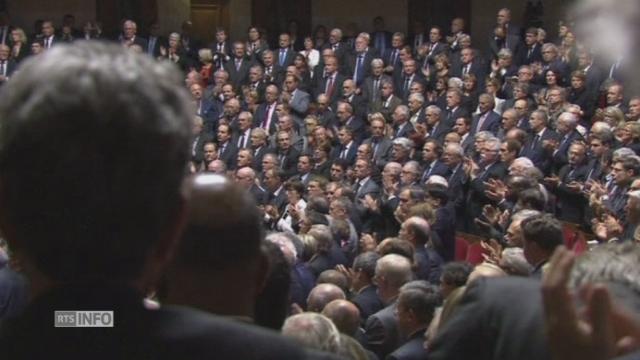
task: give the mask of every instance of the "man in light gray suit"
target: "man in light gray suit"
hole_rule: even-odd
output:
[[[310,101],[310,95],[302,90],[298,89],[299,83],[299,79],[296,77],[291,75],[287,75],[284,82],[285,93],[283,93],[283,101],[288,102],[290,109],[290,114],[296,123],[297,123],[302,135],[305,135],[305,126],[303,126],[303,120],[307,113]]]

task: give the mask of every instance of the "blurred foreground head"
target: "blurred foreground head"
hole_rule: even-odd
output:
[[[188,157],[190,122],[187,94],[180,87],[180,75],[169,65],[155,62],[151,58],[135,54],[119,46],[87,42],[53,48],[42,55],[24,63],[21,69],[3,89],[0,98],[0,227],[12,249],[26,265],[30,274],[54,283],[123,282],[141,281],[167,260],[179,231],[184,207],[181,186]]]

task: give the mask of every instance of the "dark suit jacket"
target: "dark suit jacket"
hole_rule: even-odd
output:
[[[360,290],[351,300],[358,308],[360,311],[360,315],[363,323],[372,315],[383,309],[383,305],[377,294],[377,290],[376,286],[372,284]]]
[[[492,110],[489,110],[489,113],[483,123],[481,128],[477,130],[478,123],[480,118],[483,114],[477,114],[472,117],[472,123],[470,131],[470,135],[474,135],[478,132],[483,131],[489,131],[495,135],[496,135],[501,125],[501,116]]]
[[[379,99],[370,104],[369,109],[369,113],[380,112],[384,116],[387,123],[389,124],[393,121],[391,116],[397,106],[402,105],[402,99],[396,95],[392,94],[392,98],[390,100],[388,99]],[[387,104],[387,100],[388,100],[388,106]]]
[[[517,35],[511,35],[507,34],[505,40],[507,43],[507,48],[512,51],[514,62],[515,62],[517,54],[520,52],[520,45],[521,47],[520,37]],[[502,49],[498,45],[495,37],[493,35],[489,40],[489,51],[490,49],[489,55],[487,59],[489,63],[490,61],[498,59],[498,52]]]
[[[555,171],[559,171],[562,167],[568,163],[568,150],[571,144],[575,141],[584,141],[584,139],[580,133],[576,130],[574,130],[566,136],[566,139],[562,136],[558,134],[559,140],[558,138],[559,143],[557,151],[554,152],[552,159],[553,163],[553,167]]]
[[[433,166],[430,164],[424,166],[424,170],[422,174],[420,182],[423,184],[427,181],[430,176],[437,175],[447,178],[451,171],[448,166],[438,159],[434,161]]]
[[[160,56],[160,47],[162,46],[166,47],[168,46],[167,39],[163,37],[159,36],[160,37],[155,37],[155,42],[152,42],[150,37],[147,43],[147,47],[144,48],[145,53],[146,53],[156,58]],[[153,48],[149,47],[153,46]]]
[[[399,346],[402,342],[402,338],[398,330],[397,320],[394,313],[397,307],[397,301],[394,302],[369,317],[365,324],[366,347],[373,352],[380,358],[384,358]]]
[[[440,330],[430,350],[429,360],[472,359],[481,360],[498,359],[538,360],[551,358],[546,339],[540,286],[539,281],[527,278],[502,277],[500,278],[482,278],[475,281],[467,288],[460,304],[456,311]]]
[[[411,134],[415,132],[415,130],[411,122],[407,121],[401,129],[397,126],[394,127],[394,138],[404,137],[409,138]]]
[[[288,151],[284,153],[278,151],[278,159],[279,161],[282,154],[284,157],[284,162],[277,165],[284,171],[286,178],[289,178],[297,173],[297,165],[298,159],[300,152],[291,145]]]
[[[192,141],[192,149],[191,153],[192,157],[191,159],[197,164],[201,163],[204,159],[203,146],[208,141],[212,141],[213,137],[209,134],[203,131],[200,135],[196,136]]]
[[[274,50],[275,58],[275,64],[276,64],[284,69],[288,66],[293,64],[295,57],[296,52],[290,48],[284,49],[286,53],[282,64],[281,61],[281,50],[284,50],[280,48]]]
[[[297,359],[309,356],[302,348],[271,332],[257,327],[226,319],[185,307],[166,305],[157,310],[149,310],[143,307],[143,296],[130,289],[90,284],[90,285],[53,289],[34,300],[20,317],[4,324],[0,338],[4,356],[11,359],[34,359],[50,357],[54,353],[61,358],[70,359],[92,358],[109,359],[173,359],[182,358],[253,359]],[[110,310],[114,312],[114,328],[96,329],[67,328],[62,330],[53,326],[53,312],[60,309],[87,310]],[[237,340],[251,338],[251,347]]]
[[[347,152],[345,161],[350,165],[352,165],[355,163],[357,152],[357,148],[358,146],[356,142],[354,141],[348,149]],[[331,157],[333,160],[338,159],[339,159],[341,154],[345,147],[344,145],[341,145],[334,147],[333,153]]]
[[[228,170],[235,169],[235,165],[237,160],[237,154],[238,150],[236,146],[230,138],[224,149],[220,154],[219,159],[225,162]],[[219,149],[222,149],[222,145],[218,144]]]
[[[268,199],[269,195],[267,191],[261,187],[257,186],[258,185],[253,184],[249,191],[253,197],[256,202],[257,205],[265,205],[268,203]]]
[[[557,213],[558,219],[577,224],[581,224],[585,217],[585,209],[588,205],[587,200],[581,192],[576,193],[569,191],[567,185],[573,181],[585,183],[590,170],[587,162],[572,169],[570,165],[565,165],[560,171],[558,175],[561,181],[555,191],[557,202]]]
[[[254,65],[248,58],[243,58],[239,70],[236,69],[235,58],[233,57],[224,65],[225,71],[229,72],[229,80],[237,90],[243,85],[247,85],[249,80],[249,68]]]
[[[378,50],[381,50],[387,49],[391,47],[392,33],[388,31],[380,31],[376,32],[372,32],[369,34],[370,38],[370,46],[374,47]],[[377,45],[378,45],[378,39],[379,35],[383,40],[382,40],[384,47],[384,49],[381,48],[379,49]]]
[[[255,112],[254,117],[254,123],[253,127],[261,127],[263,122],[268,114],[268,103],[263,103],[258,106]],[[269,121],[269,125],[268,134],[273,135],[277,130],[278,117],[274,107],[274,110]]]
[[[448,190],[449,198],[455,212],[455,219],[456,229],[463,231],[466,225],[464,219],[465,213],[466,191],[469,179],[468,177],[462,168],[462,164],[459,165],[451,169],[451,172],[447,179],[449,184]]]
[[[504,179],[507,174],[507,170],[503,163],[499,162],[495,162],[489,166],[474,179],[469,184],[469,188],[468,199],[466,207],[467,211],[466,210],[467,231],[476,234],[480,234],[474,222],[474,218],[481,216],[483,206],[490,203],[491,201],[485,194],[485,187],[484,183],[490,179]]]
[[[356,85],[360,85],[365,78],[371,75],[371,62],[376,56],[374,51],[370,48],[362,55],[364,55],[362,64],[363,72],[361,76],[358,77],[362,80]],[[345,60],[345,70],[348,77],[352,78],[354,75],[358,57],[359,53],[353,53],[348,56]]]
[[[530,53],[529,52],[530,48],[525,45],[520,47],[518,55],[516,53],[515,62],[518,66],[525,65],[529,65],[536,62],[542,62],[543,60],[541,51],[542,45],[535,43]]]
[[[551,129],[547,128],[540,139],[536,143],[535,138],[535,133],[531,138],[524,146],[521,155],[529,158],[544,174],[548,174],[551,169],[552,162],[551,161],[551,154],[542,147],[543,141],[552,139],[554,140],[558,140],[558,135]]]
[[[487,74],[487,68],[485,63],[479,57],[475,57],[473,61],[471,62],[471,66],[468,73],[476,76],[478,83],[476,88],[484,89],[484,85]],[[451,68],[452,72],[452,76],[458,77],[462,79],[464,69],[466,65],[460,61],[456,66]]]
[[[330,101],[332,109],[336,109],[337,101],[342,98],[342,94],[343,92],[342,87],[343,83],[346,79],[346,77],[340,73],[336,73],[335,78],[333,84],[333,91],[330,98]],[[314,98],[321,94],[325,94],[328,80],[328,78],[322,77],[322,73],[321,71],[319,77],[316,78],[317,80],[315,89]]]
[[[448,54],[449,48],[447,44],[441,42],[437,42],[435,46],[430,53],[426,54],[426,55],[422,60],[422,62],[417,62],[417,66],[420,68],[424,68],[428,62],[429,66],[433,66],[435,62],[434,60],[436,56],[442,53]],[[427,39],[427,45],[430,43]]]
[[[443,118],[441,120],[445,126],[452,128],[454,124],[456,119],[462,117],[470,117],[470,109],[465,108],[462,104],[456,108],[453,112],[450,110],[445,110]]]
[[[421,360],[426,359],[428,353],[424,346],[424,335],[426,328],[417,331],[412,335],[410,337],[408,341],[389,355],[387,356],[386,360]]]
[[[366,195],[370,195],[375,199],[379,197],[381,190],[374,180],[370,177],[365,183],[357,188],[357,192],[355,194],[357,199],[364,199]],[[357,185],[357,181],[353,188],[355,192]]]
[[[452,129],[444,125],[442,121],[439,121],[433,128],[429,130],[429,137],[432,138],[436,139],[440,144],[443,144],[445,136],[449,133]]]

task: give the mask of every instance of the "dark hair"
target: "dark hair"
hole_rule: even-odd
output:
[[[542,192],[537,188],[530,188],[522,191],[518,196],[520,202],[524,208],[533,210],[544,211],[546,201]]]
[[[553,216],[549,214],[538,214],[525,219],[521,223],[522,233],[524,240],[536,243],[540,248],[550,253],[558,246],[563,245],[563,236],[562,227],[559,221]]]
[[[449,200],[449,194],[448,189],[444,185],[438,184],[428,184],[426,187],[427,192],[427,196],[430,198],[436,199],[440,201],[441,206],[444,206]]]
[[[15,237],[7,239],[11,247],[23,249],[47,277],[59,282],[131,281],[139,276],[150,251],[167,230],[167,224],[173,224],[182,200],[180,189],[188,160],[192,118],[187,92],[178,86],[182,76],[168,64],[154,62],[151,58],[134,54],[118,46],[95,42],[81,42],[72,46],[62,45],[51,49],[35,60],[25,62],[19,72],[3,87],[0,102],[2,129],[0,133],[0,176],[2,181],[3,217],[13,228]]]
[[[423,324],[429,324],[433,318],[436,308],[441,304],[441,298],[439,290],[435,286],[431,285],[427,288],[419,287],[412,287],[401,290],[398,300],[398,305],[412,311],[413,315]]]
[[[414,264],[414,260],[415,248],[409,241],[398,238],[385,239],[385,240],[379,249],[379,254],[381,257],[390,254],[396,254],[407,258],[412,265]]]
[[[442,268],[442,282],[456,287],[460,287],[465,285],[469,276],[473,269],[473,266],[467,262],[461,261],[456,262],[452,262],[445,264]]]

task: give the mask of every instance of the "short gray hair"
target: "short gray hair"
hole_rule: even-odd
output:
[[[282,334],[286,337],[292,338],[306,347],[312,349],[329,352],[336,354],[340,349],[340,335],[339,331],[332,321],[322,314],[310,312],[306,312],[288,317],[282,328]]]

